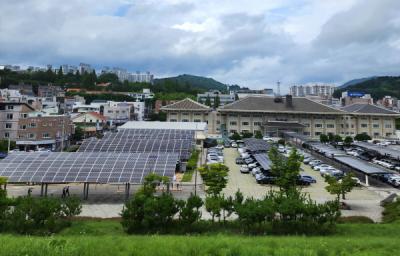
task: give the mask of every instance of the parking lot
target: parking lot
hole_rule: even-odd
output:
[[[238,188],[246,197],[262,198],[268,190],[276,190],[278,187],[271,185],[263,185],[257,184],[252,174],[242,174],[240,171],[240,165],[235,164],[235,160],[239,155],[237,149],[233,148],[224,148],[225,164],[230,168],[228,184],[223,193],[227,196],[234,196]],[[372,188],[358,187],[346,196],[345,202],[351,207],[351,210],[343,210],[342,213],[345,216],[366,216],[378,222],[381,218],[382,207],[380,207],[380,201],[388,194],[382,191],[377,191]],[[322,202],[336,198],[325,190],[326,183],[323,178],[319,174],[319,172],[313,170],[307,165],[302,164],[302,167],[304,171],[302,174],[306,174],[315,178],[317,182],[303,188],[303,191],[309,194],[312,199],[318,202]]]

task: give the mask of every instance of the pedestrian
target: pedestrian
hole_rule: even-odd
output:
[[[173,178],[172,189],[173,191],[174,186],[175,182],[176,184],[177,178],[175,174],[174,174]]]
[[[176,188],[178,192],[179,190],[179,183],[180,182],[176,183]]]
[[[32,192],[32,188],[29,188],[28,191],[28,196],[30,197]]]
[[[62,191],[62,198],[65,198],[66,196],[66,188],[64,187]]]
[[[68,196],[70,196],[69,187],[68,185],[66,188],[66,196],[70,197]]]

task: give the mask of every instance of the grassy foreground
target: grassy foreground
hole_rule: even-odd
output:
[[[280,255],[284,256],[297,255],[321,256],[326,255],[398,255],[400,248],[399,238],[400,234],[400,223],[393,224],[340,224],[336,235],[323,237],[289,236],[245,236],[220,234],[214,235],[185,236],[157,235],[144,236],[126,235],[122,230],[119,221],[75,221],[71,227],[65,230],[60,234],[49,237],[22,236],[7,234],[0,235],[0,255],[113,255],[169,255],[173,256],[180,255]]]

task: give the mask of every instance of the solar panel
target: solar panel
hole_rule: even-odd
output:
[[[174,152],[179,153],[181,160],[187,160],[190,156],[190,152],[195,145],[194,142],[194,131],[179,130],[131,129],[124,129],[115,133],[107,133],[102,139],[92,138],[85,140],[79,148],[79,152],[128,152],[132,153],[147,152]]]
[[[261,166],[264,170],[270,170],[272,163],[266,154],[255,154],[253,155],[256,160]]]
[[[252,152],[265,152],[269,150],[270,146],[267,142],[261,139],[249,138],[245,138],[247,139],[243,139],[246,148]]]
[[[48,183],[81,182],[110,183],[142,183],[144,177],[150,173],[153,172],[163,176],[173,177],[179,157],[179,153],[126,153],[92,152],[34,152],[30,153],[23,152],[19,153],[12,153],[0,162],[0,176],[7,177],[10,182],[31,182]]]

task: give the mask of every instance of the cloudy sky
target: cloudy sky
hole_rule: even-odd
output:
[[[103,65],[123,67],[129,70],[149,70],[159,77],[186,73],[212,77],[226,83],[234,83],[255,88],[274,87],[277,80],[281,80],[284,87],[299,83],[322,82],[339,84],[351,79],[375,75],[400,75],[400,0],[247,0],[243,1],[229,0],[62,0],[0,0],[0,64],[43,65],[78,64],[82,62],[89,63],[100,69]]]

